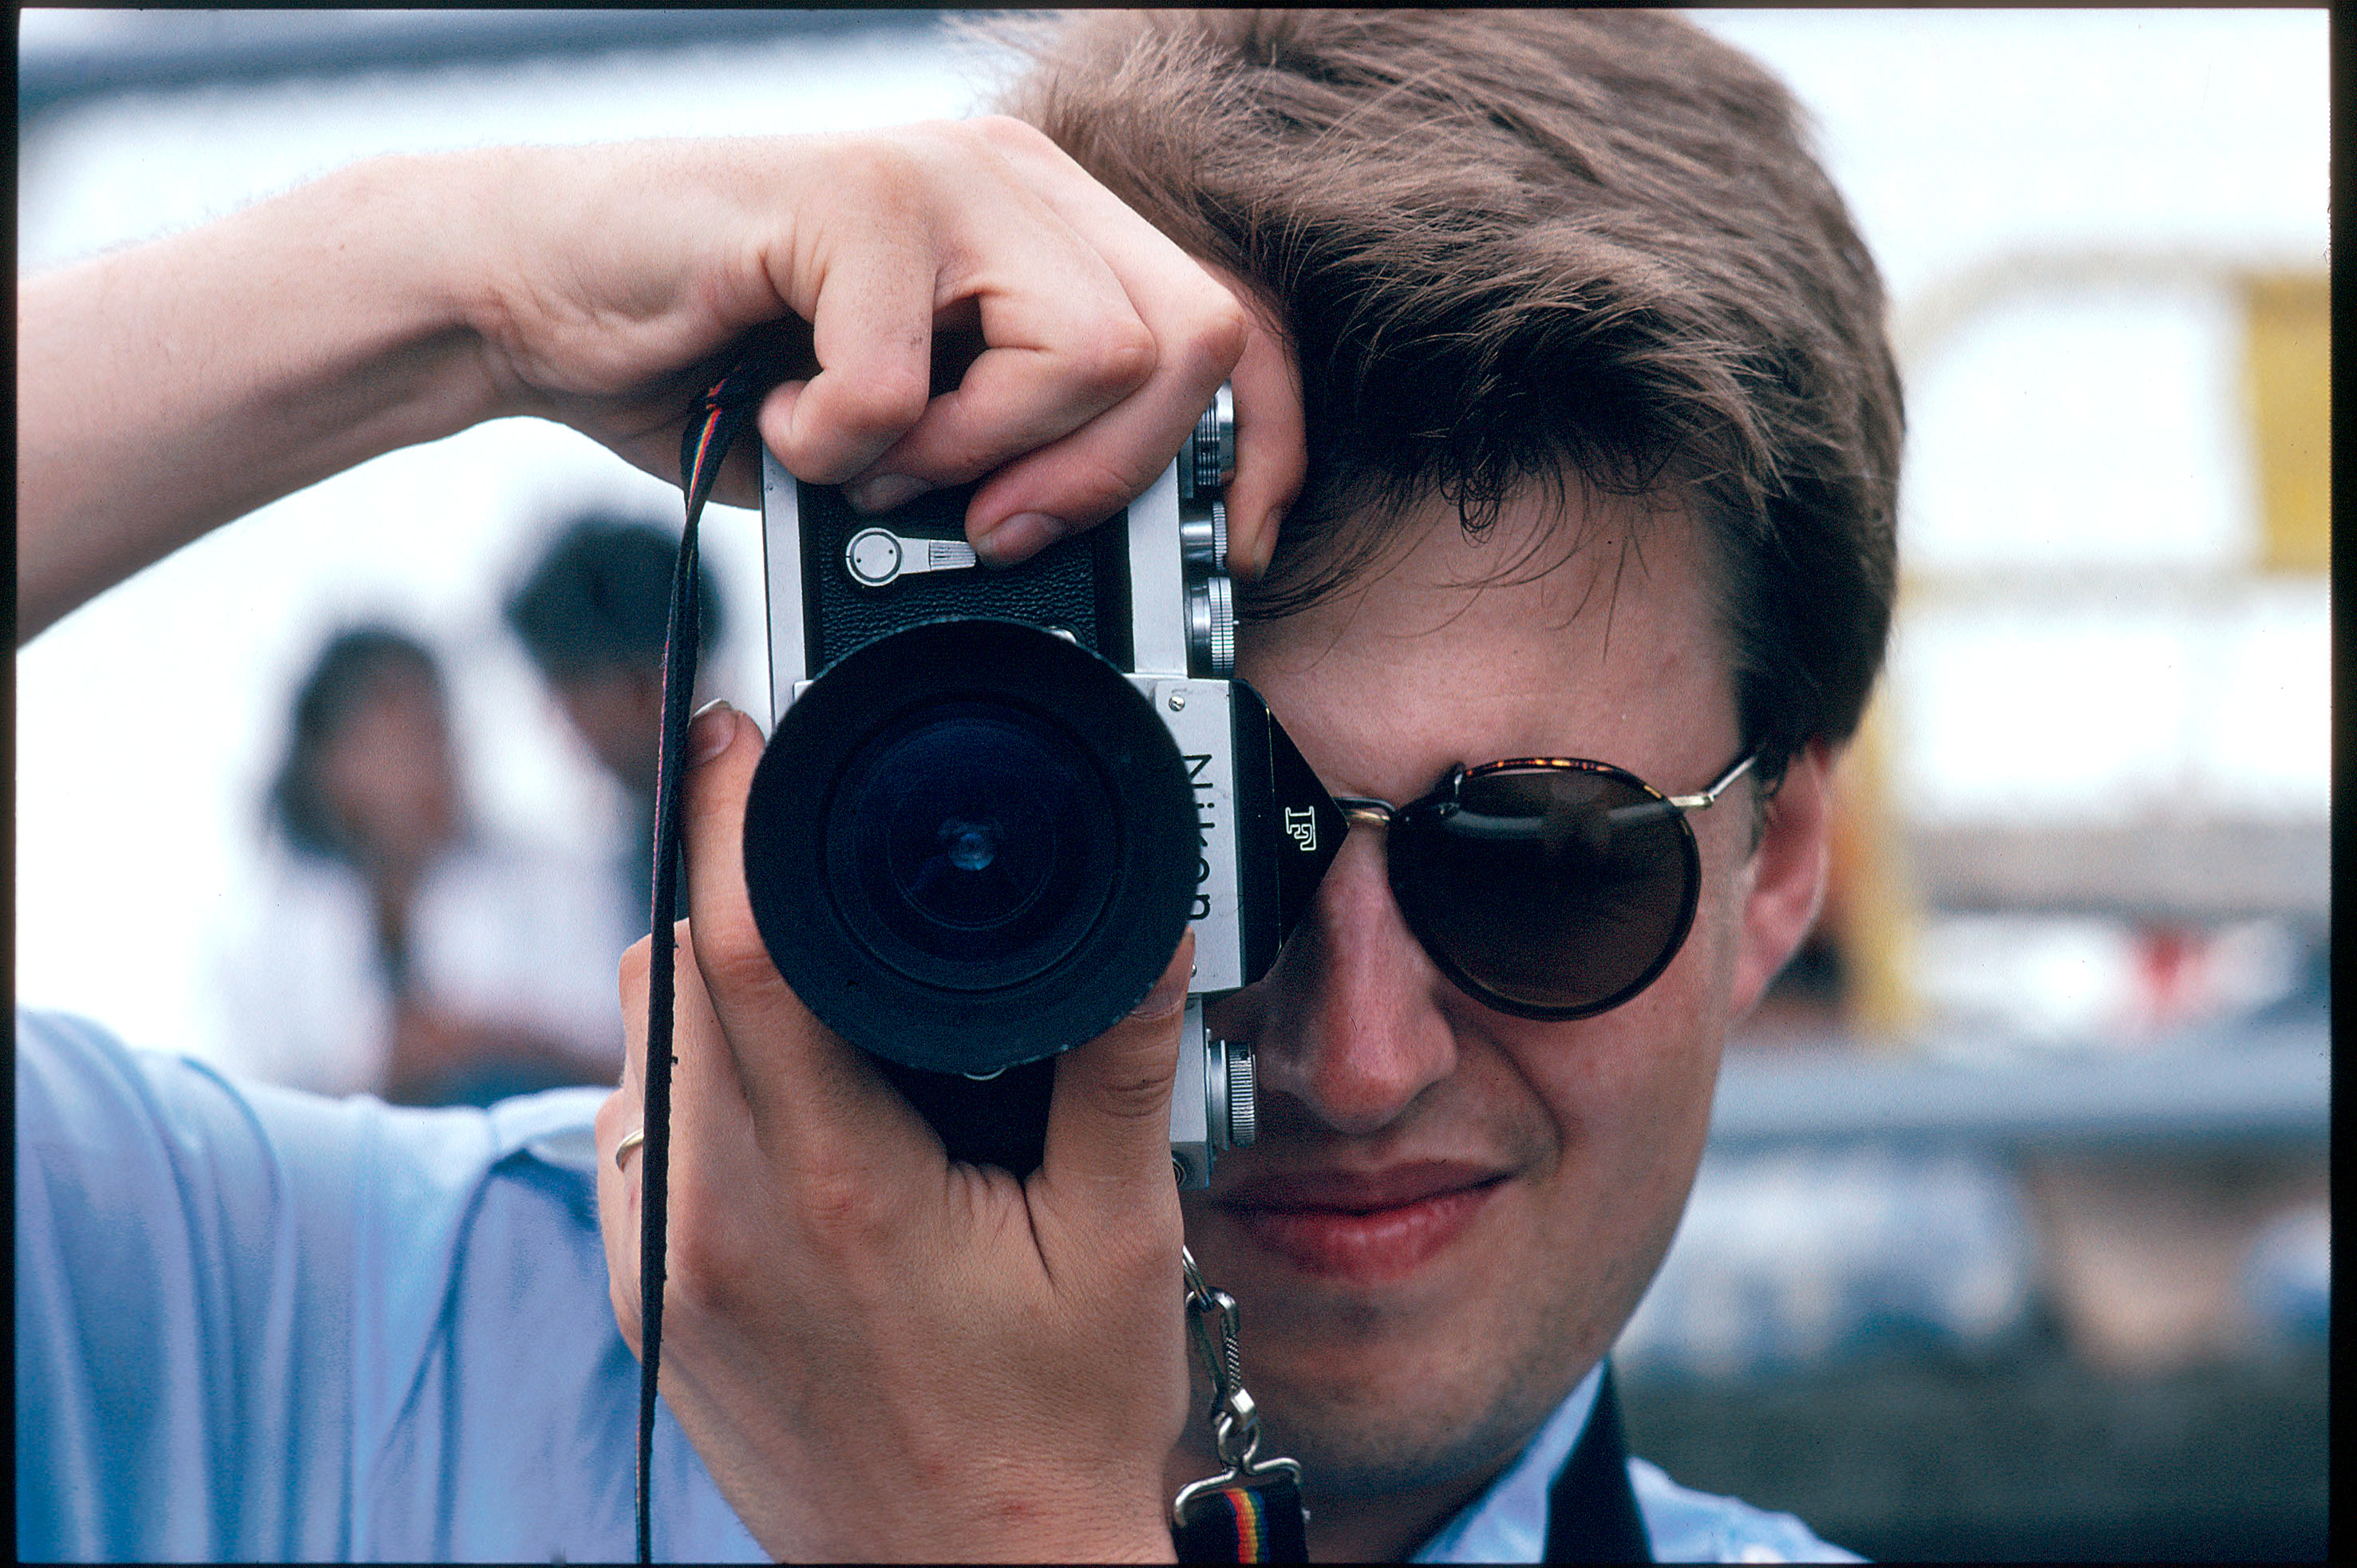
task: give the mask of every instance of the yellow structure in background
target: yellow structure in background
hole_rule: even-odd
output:
[[[2197,258],[2097,256],[2011,259],[1968,277],[1923,306],[1899,338],[1915,360],[1972,315],[2034,283],[2115,284],[2120,277],[2227,282],[2239,293],[2244,317],[2244,408],[2261,516],[2255,565],[2266,572],[2319,574],[2329,571],[2330,550],[2330,292],[2329,275],[2318,271],[2232,274]],[[1839,768],[1828,898],[1823,924],[1841,960],[1840,1020],[1863,1044],[1905,1045],[1921,1021],[1921,1007],[1912,979],[1921,901],[1889,791],[1889,722],[1878,697]]]
[[[1835,790],[1827,912],[1844,963],[1843,1022],[1865,1044],[1885,1047],[1906,1044],[1921,1020],[1913,977],[1921,902],[1907,859],[1901,826],[1894,817],[1889,796],[1888,725],[1885,697],[1877,695],[1840,767]]]
[[[2261,506],[2260,566],[2268,571],[2323,574],[2330,566],[2330,295],[2329,276],[2320,273],[2253,274],[2241,280],[2246,319],[2244,380]]]

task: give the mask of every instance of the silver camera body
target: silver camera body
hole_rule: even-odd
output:
[[[1235,619],[1222,492],[1234,466],[1232,411],[1224,387],[1174,463],[1121,514],[1006,571],[980,565],[963,534],[968,489],[938,492],[881,515],[855,514],[837,490],[802,483],[764,453],[763,516],[773,740],[748,804],[746,866],[765,941],[796,993],[841,1035],[878,1057],[956,1152],[1026,1169],[1028,1137],[1010,1155],[986,1122],[1043,1119],[1054,1055],[1102,1032],[1143,997],[1186,924],[1196,940],[1169,1140],[1182,1186],[1204,1186],[1219,1151],[1253,1142],[1254,1068],[1248,1049],[1206,1036],[1202,999],[1247,985],[1265,973],[1340,844],[1345,820],[1249,685],[1234,678]]]

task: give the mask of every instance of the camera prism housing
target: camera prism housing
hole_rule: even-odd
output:
[[[780,972],[821,1021],[874,1057],[958,1156],[1028,1171],[1040,1158],[1055,1056],[1104,1032],[1145,998],[1189,925],[1197,940],[1170,1121],[1173,1158],[1184,1185],[1202,1186],[1220,1150],[1250,1143],[1255,1116],[1249,1050],[1206,1036],[1201,1001],[1259,980],[1311,901],[1347,822],[1252,687],[1233,677],[1234,620],[1220,491],[1233,466],[1226,389],[1173,465],[1122,513],[1009,569],[981,566],[963,533],[970,487],[937,491],[885,514],[859,515],[835,489],[800,483],[764,453],[763,513],[773,734],[747,800],[746,869],[755,918]]]

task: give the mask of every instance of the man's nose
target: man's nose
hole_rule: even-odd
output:
[[[1311,913],[1289,942],[1273,977],[1277,982],[1257,1048],[1263,1091],[1296,1102],[1319,1127],[1351,1136],[1375,1133],[1393,1122],[1427,1088],[1455,1070],[1456,1038],[1436,999],[1442,979],[1405,924],[1391,893],[1385,873],[1383,831],[1354,829],[1321,884]]]

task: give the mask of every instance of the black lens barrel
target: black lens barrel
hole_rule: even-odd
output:
[[[1175,742],[1145,697],[1107,660],[1039,628],[1006,619],[930,620],[879,638],[836,660],[785,713],[757,771],[747,805],[746,870],[755,919],[780,972],[813,1013],[856,1046],[925,1071],[982,1074],[1053,1055],[1100,1035],[1138,1003],[1167,966],[1193,904],[1197,851],[1191,787]]]

